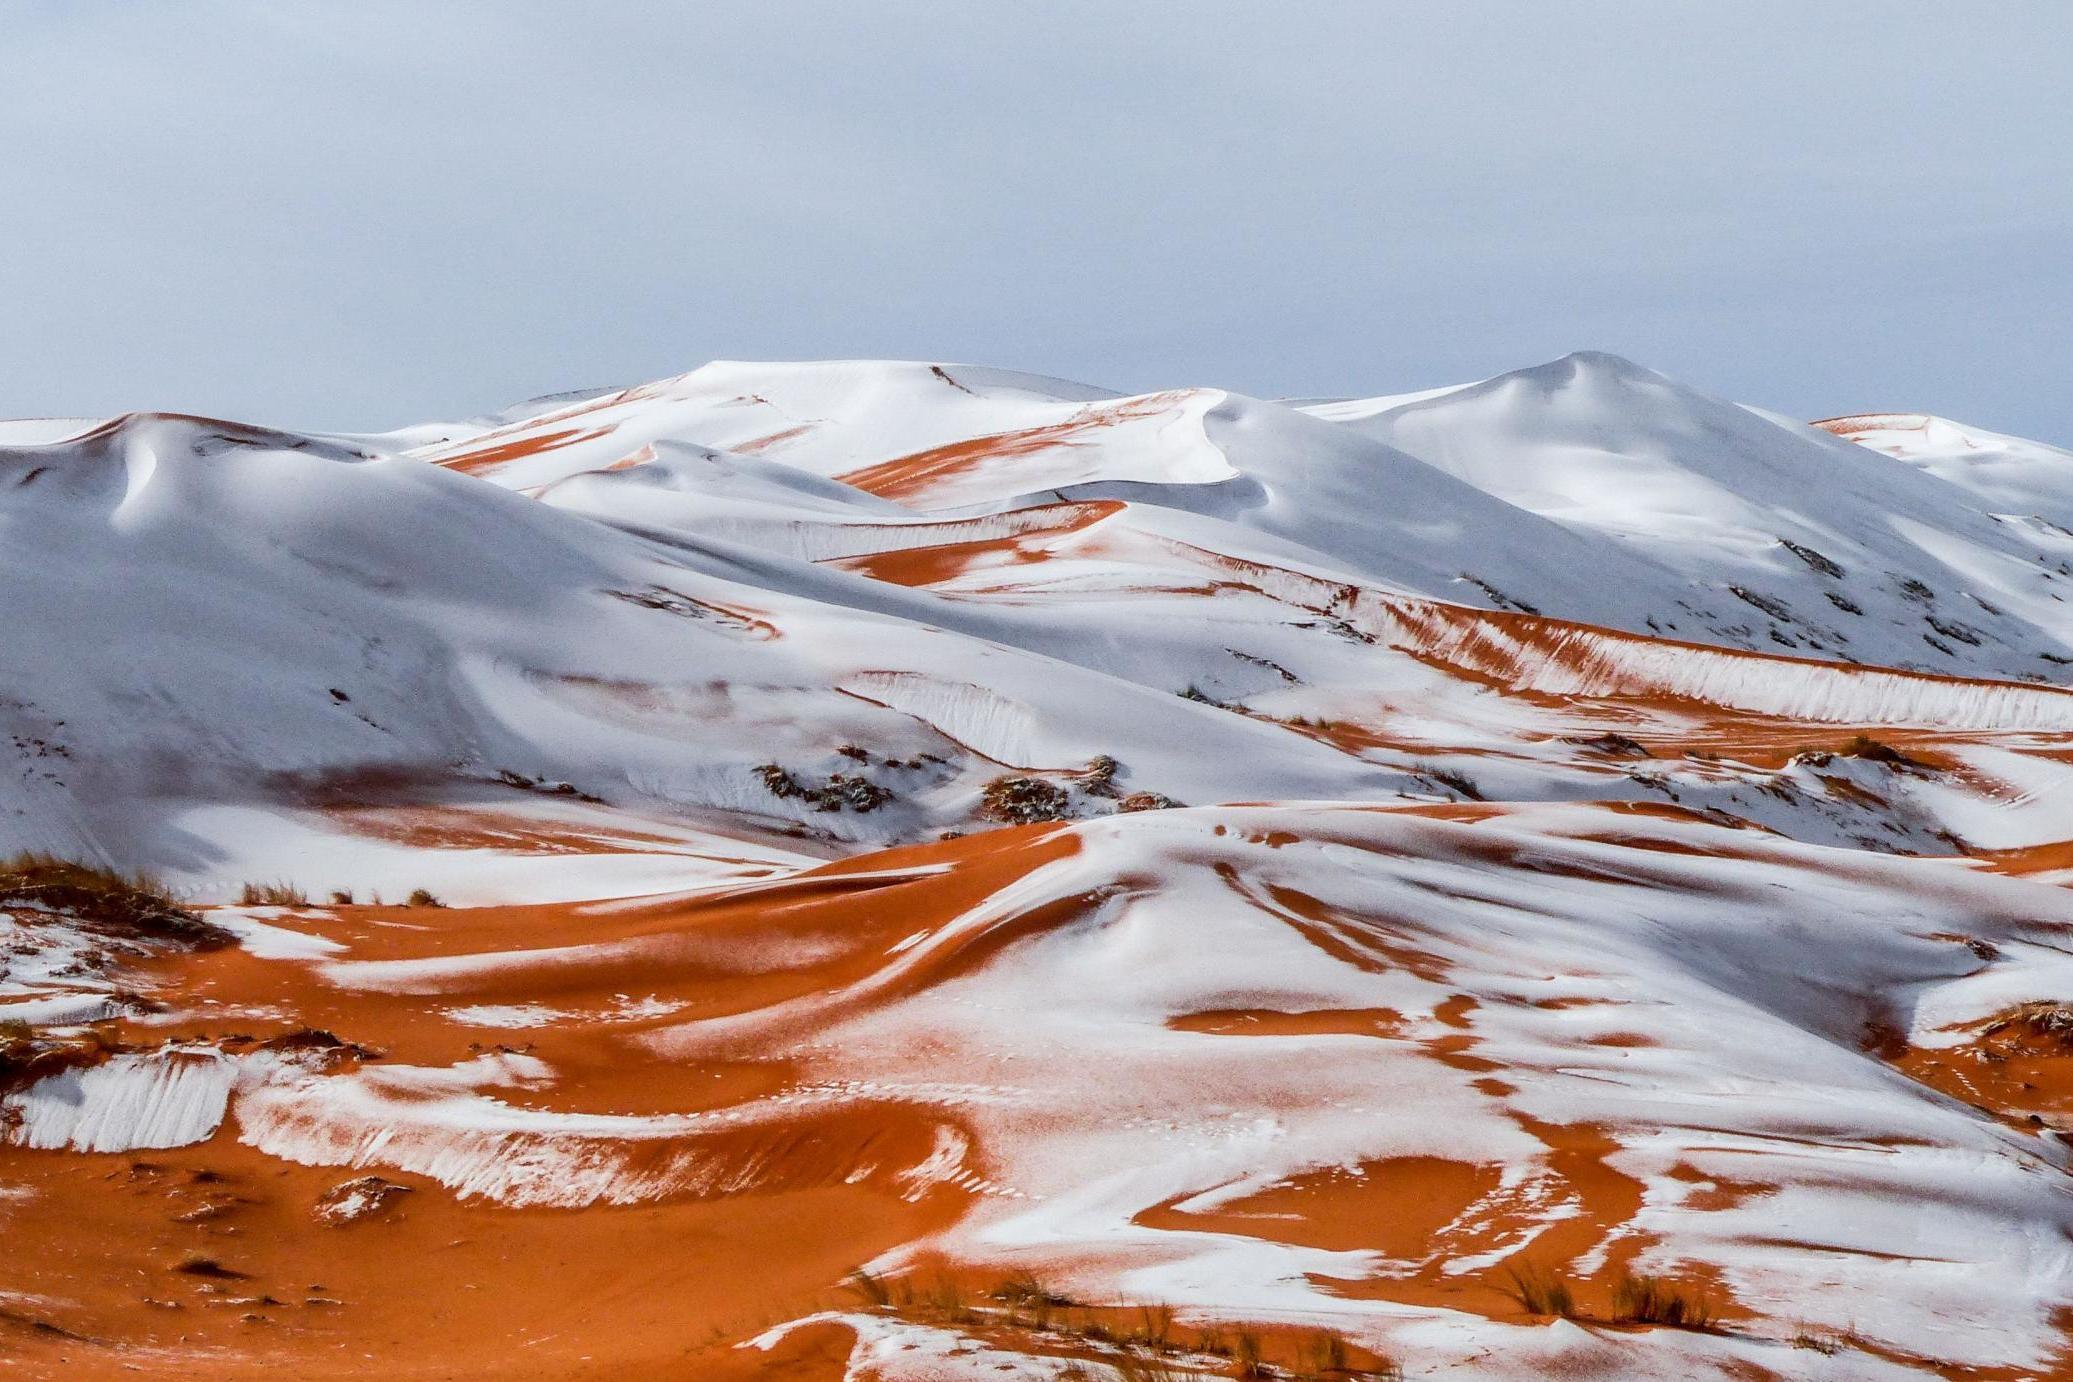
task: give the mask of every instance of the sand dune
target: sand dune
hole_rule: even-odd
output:
[[[0,424],[5,846],[159,880],[155,891],[19,857],[0,872],[0,1355],[10,1376],[844,1378],[1252,1376],[2053,1377],[2071,1369],[2073,1124],[2073,693],[2073,511],[2059,497],[2064,451],[1913,413],[1792,422],[1588,352],[1454,389],[1298,404],[1193,387],[1135,394],[955,363],[734,364],[387,434],[317,437],[169,413]]]

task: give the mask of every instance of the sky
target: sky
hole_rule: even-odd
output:
[[[1993,429],[2073,443],[2073,3],[1927,0],[1659,0],[917,3],[301,0],[0,0],[0,416],[68,416],[163,408],[304,428],[373,429],[476,413],[544,393],[662,378],[712,359],[903,358],[1006,365],[1132,391],[1203,384],[1269,397],[1386,394],[1479,378],[1584,348],[1617,352],[1716,393],[1809,418],[1867,410],[1929,410]]]

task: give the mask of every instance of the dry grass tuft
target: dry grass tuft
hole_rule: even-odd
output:
[[[1575,1318],[1578,1312],[1573,1293],[1566,1279],[1545,1267],[1529,1263],[1511,1266],[1507,1273],[1511,1284],[1510,1292],[1528,1314]]]
[[[1613,1311],[1604,1322],[1712,1331],[1717,1326],[1717,1312],[1711,1296],[1703,1288],[1654,1276],[1626,1273],[1615,1283]],[[1529,1264],[1510,1268],[1511,1293],[1529,1313],[1585,1320],[1595,1318],[1578,1306],[1570,1281],[1553,1270]]]
[[[1341,1336],[1326,1330],[1321,1330],[1303,1340],[1299,1350],[1301,1364],[1305,1370],[1315,1374],[1344,1373],[1350,1370],[1349,1353],[1346,1342]]]
[[[1185,1377],[1199,1374],[1184,1374],[1158,1358],[1124,1354],[1109,1361],[1115,1382],[1180,1382]]]
[[[262,883],[246,882],[240,890],[239,906],[305,907],[309,905],[309,899],[304,891],[283,879]]]
[[[1714,1328],[1717,1314],[1711,1299],[1703,1289],[1653,1276],[1628,1274],[1622,1277],[1615,1289],[1615,1321],[1705,1331]]]
[[[1193,1334],[1192,1352],[1230,1361],[1212,1365],[1175,1341],[1175,1309],[1163,1303],[1082,1302],[1051,1288],[1027,1269],[1003,1277],[990,1289],[974,1292],[949,1272],[925,1280],[913,1276],[882,1277],[860,1267],[849,1274],[845,1286],[867,1309],[1002,1338],[1006,1347],[1035,1351],[1035,1357],[1070,1359],[1056,1376],[1083,1378],[1085,1382],[1177,1382],[1181,1377],[1287,1378],[1290,1382],[1401,1382],[1402,1371],[1387,1359],[1354,1347],[1342,1336],[1325,1328],[1291,1339],[1274,1335],[1277,1356],[1285,1351],[1294,1362],[1278,1366],[1268,1360],[1268,1342],[1256,1326],[1214,1324]]]
[[[440,908],[446,905],[438,897],[428,890],[421,887],[412,891],[408,896],[406,902],[408,906],[419,907]]]
[[[1261,1338],[1257,1331],[1241,1326],[1235,1330],[1231,1356],[1237,1368],[1236,1376],[1240,1378],[1264,1378],[1273,1375],[1264,1360]]]
[[[850,1273],[844,1285],[869,1308],[882,1309],[890,1307],[892,1303],[892,1292],[888,1281],[860,1267]]]
[[[980,1318],[962,1285],[953,1277],[944,1274],[916,1292],[915,1300],[924,1316],[958,1325],[969,1325]]]
[[[1051,1290],[1029,1271],[1022,1271],[1005,1278],[988,1294],[988,1298],[1007,1307],[1009,1322],[1042,1331],[1051,1328],[1054,1313],[1080,1308],[1080,1303],[1071,1298]]]
[[[1137,1323],[1130,1337],[1130,1341],[1152,1350],[1163,1352],[1170,1347],[1175,1313],[1171,1306],[1160,1302],[1138,1306]]]

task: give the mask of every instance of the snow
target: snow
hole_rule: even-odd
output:
[[[479,1004],[446,1009],[444,1014],[456,1023],[473,1026],[519,1029],[547,1025],[566,1017],[566,1013],[544,1005],[529,1004]]]
[[[178,1050],[161,1054],[117,1056],[98,1066],[62,1071],[0,1101],[20,1119],[7,1139],[28,1147],[103,1152],[182,1146],[211,1136],[223,1119],[236,1076],[234,1061],[208,1050]]]

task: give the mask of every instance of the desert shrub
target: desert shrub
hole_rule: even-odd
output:
[[[1863,733],[1858,733],[1847,740],[1835,751],[1838,756],[1856,758],[1898,766],[1924,766],[1917,761],[1890,745]]]
[[[961,1284],[952,1276],[946,1274],[940,1276],[917,1292],[915,1304],[926,1317],[959,1325],[970,1324],[979,1318]]]
[[[880,1309],[889,1307],[892,1302],[892,1293],[886,1280],[860,1267],[851,1272],[845,1283],[848,1289],[870,1308]]]
[[[1793,1348],[1810,1350],[1829,1357],[1845,1352],[1847,1345],[1843,1337],[1835,1332],[1802,1327],[1796,1333],[1791,1341]]]
[[[1158,792],[1136,792],[1122,797],[1117,804],[1117,812],[1126,813],[1183,808],[1184,803]]]
[[[0,1020],[0,1089],[10,1088],[28,1074],[39,1053],[34,1028],[25,1021],[15,1018]]]
[[[1709,1295],[1702,1289],[1655,1276],[1624,1273],[1615,1286],[1612,1322],[1705,1330],[1713,1329],[1717,1315]],[[1543,1267],[1527,1265],[1510,1269],[1511,1293],[1529,1313],[1580,1319],[1588,1317],[1577,1305],[1568,1279]]]
[[[1114,1359],[1109,1363],[1115,1382],[1180,1382],[1184,1376],[1193,1376],[1197,1374],[1183,1374],[1160,1359],[1123,1354]]]
[[[1573,1293],[1566,1279],[1547,1268],[1531,1264],[1512,1266],[1507,1273],[1510,1283],[1510,1293],[1528,1314],[1573,1317],[1578,1313]]]
[[[1025,776],[1005,776],[988,783],[982,791],[980,814],[988,819],[1011,824],[1023,824],[1068,819],[1070,798],[1064,789],[1044,779]]]
[[[1611,756],[1647,758],[1652,756],[1646,746],[1627,735],[1609,731],[1596,735],[1561,736],[1561,742],[1594,750]]]
[[[1775,619],[1789,622],[1792,618],[1791,610],[1781,600],[1731,583],[1727,589],[1732,595]]]
[[[863,778],[834,774],[825,786],[811,793],[818,811],[837,811],[846,808],[867,814],[892,799],[892,792]]]
[[[1349,1370],[1349,1352],[1345,1341],[1341,1336],[1326,1330],[1320,1330],[1304,1339],[1299,1350],[1303,1368],[1317,1373],[1342,1372]]]
[[[353,893],[349,890],[334,890],[328,895],[331,905],[340,906],[353,905],[355,899]]]
[[[1845,574],[1843,568],[1833,560],[1813,548],[1785,539],[1780,539],[1780,544],[1815,571],[1833,578],[1840,578]]]
[[[259,1040],[254,1049],[267,1051],[308,1052],[331,1058],[373,1059],[380,1054],[374,1048],[346,1040],[326,1029],[303,1026]]]
[[[1137,1313],[1137,1325],[1133,1335],[1134,1341],[1152,1349],[1162,1351],[1170,1346],[1175,1312],[1170,1305],[1156,1303],[1139,1306]]]
[[[1020,1271],[1006,1278],[989,1293],[993,1299],[1011,1306],[1043,1305],[1052,1308],[1073,1308],[1079,1304],[1073,1299],[1050,1290],[1032,1272]]]
[[[864,778],[833,773],[824,785],[816,787],[803,782],[782,766],[772,763],[759,766],[755,771],[767,790],[780,799],[806,799],[819,811],[832,812],[847,808],[862,813],[874,810],[894,797],[889,790]]]
[[[1999,1044],[2007,1045],[2011,1039],[2024,1037],[2066,1048],[2073,1048],[2073,1004],[2041,1001],[2022,1004],[1998,1014],[1981,1028],[1982,1037],[2003,1039]]]
[[[148,875],[125,875],[102,867],[77,863],[39,852],[23,852],[0,863],[0,906],[33,906],[70,916],[103,931],[132,937],[165,940],[197,949],[219,948],[236,942],[233,933],[204,921],[199,914],[181,904],[168,889]]]
[[[755,771],[767,790],[782,800],[806,795],[807,791],[788,770],[775,763],[767,763],[757,767]]]
[[[1929,615],[1926,620],[1938,633],[1949,639],[1975,647],[1982,646],[1982,636],[1980,631],[1959,621],[1939,619]]]
[[[1479,785],[1466,774],[1456,769],[1431,763],[1413,764],[1411,771],[1415,774],[1450,790],[1460,796],[1470,800],[1480,801],[1485,799]]]
[[[278,880],[264,883],[247,882],[242,886],[239,897],[239,905],[249,906],[300,907],[310,905],[306,893],[285,880]]]
[[[1395,1361],[1380,1356],[1367,1363],[1355,1363],[1352,1348],[1343,1336],[1328,1329],[1319,1329],[1303,1337],[1298,1344],[1296,1370],[1290,1375],[1301,1382],[1334,1378],[1349,1382],[1401,1382],[1403,1373]]]
[[[439,898],[427,889],[420,887],[413,890],[406,899],[407,906],[438,908],[446,906]]]
[[[0,1093],[27,1086],[66,1069],[97,1064],[115,1048],[111,1040],[100,1031],[55,1038],[41,1035],[25,1022],[11,1020],[0,1033]],[[0,1130],[4,1130],[10,1110],[0,1111]]]
[[[1260,1335],[1253,1329],[1241,1327],[1235,1331],[1231,1356],[1237,1368],[1236,1375],[1241,1378],[1260,1378],[1272,1376],[1264,1360]]]
[[[1710,1329],[1716,1320],[1712,1301],[1703,1290],[1653,1276],[1628,1274],[1619,1279],[1615,1292],[1614,1318],[1621,1322],[1700,1330]]]

